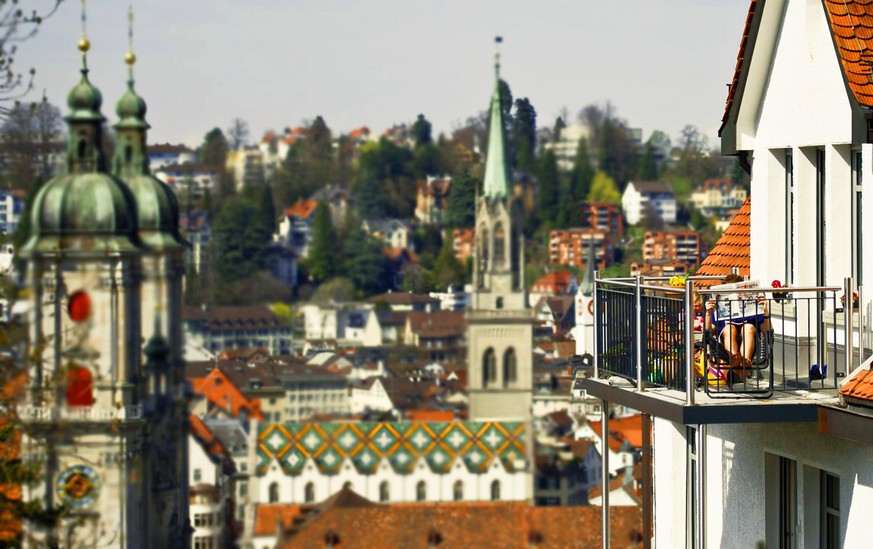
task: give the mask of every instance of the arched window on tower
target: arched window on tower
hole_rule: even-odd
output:
[[[125,161],[128,165],[132,162],[132,158],[133,152],[132,147],[129,143],[125,145],[124,153]]]
[[[427,495],[426,484],[424,480],[417,482],[416,491],[416,500],[420,502],[426,501]]]
[[[88,368],[71,363],[67,375],[66,402],[67,406],[92,406],[94,402],[92,383],[92,374]]]
[[[379,489],[379,501],[383,503],[390,501],[390,489],[388,481],[381,481]]]
[[[269,487],[269,503],[279,503],[279,486],[277,482],[272,482]]]
[[[505,254],[506,234],[502,223],[497,223],[494,228],[494,245],[493,264],[494,268],[505,269]]]
[[[489,347],[484,353],[482,361],[482,387],[486,388],[496,382],[496,354],[493,348]]]
[[[305,485],[304,502],[307,503],[313,503],[315,500],[315,491],[313,482],[309,482]]]
[[[454,484],[453,489],[453,497],[454,501],[463,501],[463,483],[461,480],[457,480]]]
[[[511,347],[504,352],[503,359],[503,387],[506,388],[515,385],[517,378],[517,364],[516,355],[514,349]]]
[[[478,283],[480,287],[485,287],[485,282],[483,274],[488,270],[489,260],[489,232],[487,227],[483,223],[477,230],[477,238],[478,242],[477,247],[477,259],[478,263],[477,267],[479,274]]]
[[[491,501],[499,501],[501,496],[500,493],[500,489],[501,489],[499,480],[494,480],[491,484]]]
[[[84,132],[79,132],[79,139],[77,145],[77,158],[80,163],[84,164],[86,160],[87,148],[87,141]]]

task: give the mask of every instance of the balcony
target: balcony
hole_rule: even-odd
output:
[[[695,319],[692,284],[705,277],[689,277],[684,287],[667,287],[669,277],[595,279],[594,376],[585,382],[589,395],[684,424],[793,421],[816,421],[819,404],[836,403],[840,383],[870,355],[869,340],[857,310],[843,308],[842,295],[851,295],[851,279],[846,279],[844,287],[822,287],[710,289],[698,290],[704,309],[708,302],[717,303],[721,325],[713,315],[710,328],[705,330],[701,308]],[[748,321],[760,335],[749,336],[750,348],[746,348],[739,337],[732,347],[726,338],[732,329],[745,330],[741,322]]]

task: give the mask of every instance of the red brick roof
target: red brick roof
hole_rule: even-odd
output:
[[[840,394],[847,399],[866,401],[873,406],[873,370],[862,370],[843,385],[840,390]]]
[[[532,546],[554,548],[574,547],[583,548],[599,548],[601,544],[601,508],[596,506],[568,507],[533,507],[521,502],[480,502],[452,503],[414,503],[385,505],[375,504],[351,506],[321,506],[311,519],[285,535],[276,546],[286,548],[323,547],[328,538],[335,545],[346,549],[384,547],[425,548],[431,544],[441,547],[525,547]],[[609,510],[612,541],[615,547],[641,547],[642,521],[640,507],[616,507]]]
[[[751,196],[749,196],[732,220],[724,232],[696,272],[697,275],[726,275],[731,273],[734,268],[739,269],[740,276],[746,276],[750,275],[751,203]],[[697,283],[704,288],[718,283],[718,279],[710,281],[701,281]]]

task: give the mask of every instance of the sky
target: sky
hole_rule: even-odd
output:
[[[748,7],[748,0],[136,0],[133,46],[138,58],[135,69],[137,91],[148,102],[149,142],[197,145],[212,127],[227,128],[235,117],[248,121],[253,142],[269,129],[280,131],[321,115],[336,134],[366,125],[375,133],[423,114],[433,123],[434,133],[448,133],[487,106],[493,86],[494,36],[503,36],[501,73],[516,97],[528,97],[538,113],[538,126],[549,126],[565,110],[573,119],[585,105],[611,103],[619,116],[648,135],[658,128],[674,139],[686,124],[694,124],[715,144]],[[80,55],[75,46],[81,35],[80,1],[65,0],[58,12],[45,21],[36,37],[20,44],[15,64],[22,70],[32,67],[37,71],[33,98],[45,97],[66,112],[66,94],[79,78]],[[115,121],[114,105],[127,80],[123,57],[128,44],[127,0],[88,0],[87,32],[92,45],[88,58],[91,81],[104,93],[103,114]],[[50,4],[50,0],[20,0],[26,10]]]

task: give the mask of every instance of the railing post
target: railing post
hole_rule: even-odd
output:
[[[609,401],[605,400],[601,400],[601,486],[602,490],[601,494],[602,530],[602,549],[609,549],[610,543],[609,498],[610,483],[609,460]]]
[[[599,270],[594,270],[594,280],[592,297],[593,301],[593,312],[594,316],[593,323],[593,340],[592,344],[593,364],[593,375],[594,379],[599,379],[598,358],[598,341],[600,328],[598,324],[599,316],[598,289]]]
[[[644,391],[643,372],[643,351],[642,328],[642,309],[641,305],[642,301],[641,290],[642,276],[636,275],[635,298],[635,330],[637,373],[637,391]]]
[[[844,373],[847,377],[852,370],[853,338],[852,313],[853,309],[853,281],[851,277],[844,278],[844,294],[846,298],[843,310],[844,315],[845,359],[845,371]]]
[[[686,313],[685,324],[685,351],[686,405],[694,405],[695,398],[694,361],[694,328],[693,323],[694,319],[693,300],[693,285],[692,281],[686,278],[685,283],[685,309]]]

